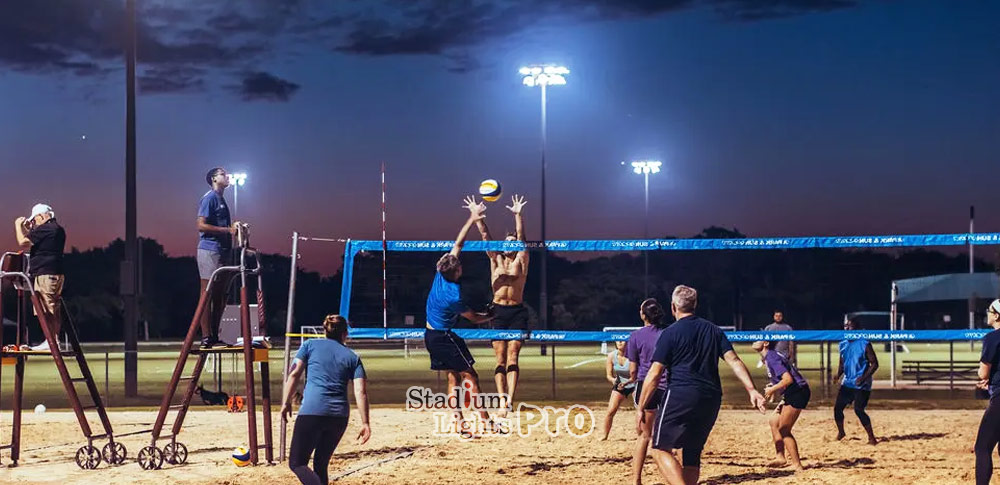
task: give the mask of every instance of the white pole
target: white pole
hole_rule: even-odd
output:
[[[232,220],[236,220],[238,212],[238,189],[239,185],[238,183],[234,183],[233,185],[234,189],[234,210],[232,216]]]
[[[974,273],[974,247],[972,239],[972,235],[974,234],[974,206],[970,206],[969,217],[970,215],[969,226],[968,251],[969,255],[969,272],[970,274]],[[975,326],[975,304],[974,297],[970,295],[968,302],[968,325],[970,330],[973,330]],[[975,341],[970,339],[970,349],[975,350]]]
[[[649,169],[644,170],[644,184],[645,206],[644,237],[648,242],[649,236]],[[649,293],[648,287],[649,279],[649,248],[643,252],[644,258],[644,297],[649,298]]]
[[[897,310],[897,303],[898,287],[894,281],[891,286],[891,299],[890,322],[890,330],[896,330]],[[890,339],[891,365],[891,370],[890,374],[891,386],[894,390],[896,387],[896,346],[894,341]]]
[[[288,378],[290,355],[289,336],[292,332],[294,315],[294,308],[298,253],[297,248],[299,237],[297,232],[293,232],[292,239],[292,251],[290,265],[290,275],[288,304],[286,312],[286,325],[284,343],[284,349],[282,375],[282,396],[285,396],[285,386]],[[287,427],[287,420],[283,414],[281,418],[279,461],[284,461],[286,455]]]
[[[387,247],[386,224],[386,199],[385,162],[381,163],[381,198],[382,234],[382,291],[384,340],[387,339]]]

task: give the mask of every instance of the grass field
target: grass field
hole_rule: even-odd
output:
[[[529,402],[599,402],[607,399],[609,387],[603,376],[604,362],[597,344],[558,345],[555,351],[556,395],[552,395],[552,355],[542,356],[537,346],[526,346],[521,357],[522,376],[517,398]],[[442,389],[436,372],[430,371],[426,351],[412,348],[407,358],[402,347],[370,349],[357,342],[357,351],[362,357],[370,380],[369,388],[373,405],[402,404],[407,387],[418,385]],[[158,349],[139,353],[139,398],[125,399],[123,385],[123,361],[121,353],[109,354],[106,362],[104,350],[88,351],[88,361],[103,395],[105,388],[105,372],[108,376],[107,399],[112,407],[145,407],[158,405],[176,361],[177,350]],[[875,390],[872,401],[872,407],[942,408],[978,408],[970,390]],[[63,388],[51,359],[47,357],[31,357],[26,368],[25,406],[31,408],[40,402],[51,408],[63,408],[68,405]],[[949,346],[942,343],[910,343],[910,353],[898,353],[898,367],[909,360],[949,360]],[[242,360],[223,356],[222,391],[242,394]],[[472,348],[486,391],[493,391],[492,376],[494,361],[491,349],[483,343]],[[743,406],[745,394],[728,369],[723,366],[721,370],[727,406]],[[817,344],[799,346],[799,365],[803,369],[818,369],[821,358]],[[807,370],[803,374],[812,382],[814,402],[821,406],[829,404],[832,392],[822,389],[820,372]],[[736,349],[750,368],[759,387],[767,380],[763,370],[755,367],[759,357],[746,345],[738,345]],[[270,354],[272,373],[272,393],[276,404],[279,400],[282,357],[281,349],[273,349]],[[13,381],[13,366],[2,368],[2,409],[10,409]],[[972,351],[968,343],[955,343],[955,361],[978,361],[978,348]],[[881,345],[876,345],[881,364],[876,379],[889,379],[889,355]],[[215,389],[209,364],[201,379],[207,388]],[[835,367],[839,357],[834,353],[832,360]],[[75,364],[70,364],[71,373],[75,374]],[[193,367],[194,357],[187,368]]]

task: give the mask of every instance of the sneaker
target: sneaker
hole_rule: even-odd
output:
[[[48,341],[46,340],[41,343],[41,344],[31,347],[32,352],[33,351],[43,351],[47,352],[50,351],[50,347]]]
[[[219,345],[221,343],[216,336],[210,336],[204,337],[201,341],[201,348],[212,348]]]
[[[252,338],[251,345],[253,348],[264,349],[271,349],[271,344],[269,338],[270,337],[260,336]],[[234,345],[234,346],[241,347],[243,346],[243,338],[239,337]]]

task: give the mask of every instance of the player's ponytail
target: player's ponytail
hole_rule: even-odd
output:
[[[665,311],[655,298],[649,298],[641,303],[641,312],[645,320],[650,324],[659,328],[663,328],[667,326],[664,322]]]
[[[323,323],[323,327],[327,338],[343,342],[346,340],[348,333],[348,323],[347,319],[340,315],[336,314],[327,315]]]

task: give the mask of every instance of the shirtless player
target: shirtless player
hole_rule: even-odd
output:
[[[527,308],[523,305],[523,294],[528,272],[529,255],[525,248],[519,251],[487,252],[491,265],[491,284],[493,293],[494,329],[513,330],[527,330],[529,316]],[[493,340],[492,344],[496,357],[495,381],[498,393],[507,394],[506,410],[512,407],[519,374],[518,359],[523,340],[523,332],[520,339],[512,340]],[[505,236],[507,241],[525,241],[523,225],[522,209],[526,203],[523,197],[514,194],[512,198],[512,205],[507,207],[514,215],[516,231]],[[484,240],[488,241],[492,239],[484,220],[478,220],[477,226]],[[506,411],[502,411],[500,416],[505,416]]]

